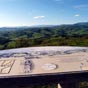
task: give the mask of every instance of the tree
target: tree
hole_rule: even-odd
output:
[[[4,45],[0,45],[0,49],[1,51],[4,47]]]
[[[16,47],[16,42],[14,41],[12,41],[7,44],[7,48],[16,48],[17,46]]]
[[[27,38],[19,38],[15,40],[16,44],[16,45],[18,48],[21,47],[25,47],[29,46],[29,39]]]

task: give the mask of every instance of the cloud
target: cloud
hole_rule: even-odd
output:
[[[55,0],[53,1],[57,1],[61,2],[63,0]]]
[[[0,2],[13,2],[20,1],[20,0],[4,0],[0,0]],[[21,1],[23,1],[25,0],[21,0]]]
[[[60,3],[64,3],[64,1],[62,0],[52,0]]]
[[[36,16],[32,18],[36,19],[41,19],[46,17],[44,16]]]
[[[76,14],[73,16],[78,17],[80,16],[80,14]]]
[[[0,0],[0,2],[14,2],[18,0],[16,0]]]
[[[78,5],[74,6],[74,8],[78,9],[82,9],[85,8],[83,9],[87,8],[88,10],[88,4],[80,4],[82,5]]]

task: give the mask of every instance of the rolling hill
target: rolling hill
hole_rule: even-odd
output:
[[[79,23],[66,25],[65,24],[63,25],[42,25],[27,27],[6,27],[0,28],[0,49],[16,48],[22,47],[37,46],[63,46],[61,45],[68,46],[88,46],[88,22],[83,22]]]

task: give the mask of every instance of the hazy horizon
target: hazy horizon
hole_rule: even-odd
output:
[[[29,26],[46,25],[55,25],[68,24],[72,24],[80,22],[88,22],[88,15],[87,17],[88,11],[88,0],[85,1],[85,2],[82,0],[0,0],[0,27],[14,27]]]

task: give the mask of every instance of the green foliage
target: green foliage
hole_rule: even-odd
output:
[[[79,84],[79,88],[88,88],[88,82],[84,81],[85,82],[80,82]]]
[[[7,47],[8,49],[11,48],[16,48],[17,46],[16,47],[16,42],[12,41],[8,43]]]
[[[26,86],[22,87],[23,86],[19,87],[15,87],[18,88],[57,88],[57,84],[50,84],[48,85],[33,85],[25,87]]]
[[[0,50],[1,50],[5,47],[3,45],[0,45]]]
[[[15,40],[16,45],[17,49],[19,47],[25,47],[29,46],[29,39],[27,38],[19,38]]]
[[[45,27],[36,27],[32,28],[34,27],[30,28],[14,28],[10,29],[12,28],[3,29],[1,30],[0,28],[0,49],[6,49],[15,48],[24,47],[39,46],[88,46],[88,23],[82,23],[84,24],[80,23],[82,24],[66,25],[57,26]]]

